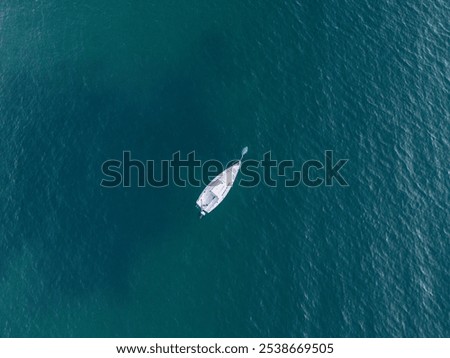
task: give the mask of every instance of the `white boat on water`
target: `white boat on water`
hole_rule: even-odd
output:
[[[196,202],[196,206],[200,211],[200,218],[201,218],[216,208],[223,200],[229,192],[239,172],[243,156],[248,152],[248,146],[242,149],[240,160],[226,169],[214,178],[202,192]]]

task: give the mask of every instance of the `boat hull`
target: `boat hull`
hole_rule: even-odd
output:
[[[221,173],[214,178],[202,192],[196,202],[196,206],[200,211],[201,217],[209,213],[217,207],[223,200],[226,197],[234,183],[240,168],[241,161],[238,162],[226,169]]]

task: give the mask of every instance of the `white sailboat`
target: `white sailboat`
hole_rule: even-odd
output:
[[[229,192],[238,174],[243,156],[247,153],[249,147],[243,147],[239,161],[226,169],[214,178],[202,192],[196,202],[196,206],[200,211],[200,218],[201,218],[216,208],[223,200]]]

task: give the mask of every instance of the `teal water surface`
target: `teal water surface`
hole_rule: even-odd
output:
[[[0,4],[0,337],[450,337],[449,155],[450,85],[450,7],[446,1],[242,1],[110,1],[3,0]],[[202,188],[101,188],[101,164],[109,158],[121,158],[123,150],[131,150],[135,159],[169,160],[173,152],[195,152],[200,159],[218,159],[224,163],[238,156],[243,145],[249,145],[248,158],[260,159],[269,149],[275,159],[322,160],[325,150],[333,150],[336,158],[349,158],[342,172],[350,186],[275,188],[261,185],[251,189],[235,187],[219,208],[200,222],[194,203]]]

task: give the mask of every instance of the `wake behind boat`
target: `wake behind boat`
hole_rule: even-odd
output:
[[[196,206],[200,211],[200,218],[201,218],[216,208],[223,200],[229,192],[238,174],[243,156],[248,152],[248,146],[242,149],[240,160],[236,163],[226,169],[214,178],[202,192],[196,202]]]

